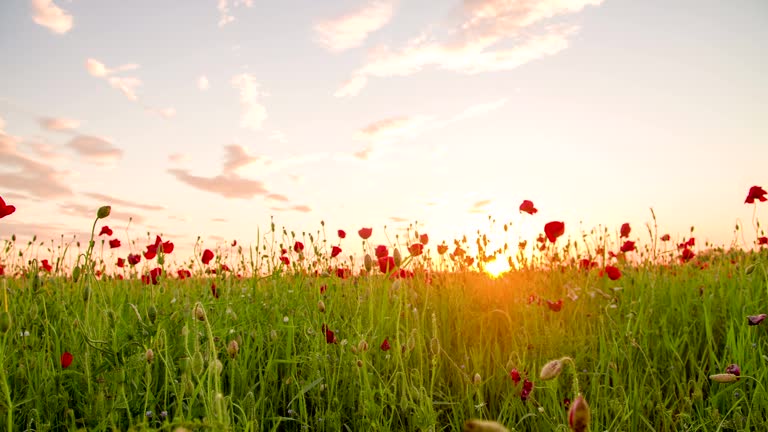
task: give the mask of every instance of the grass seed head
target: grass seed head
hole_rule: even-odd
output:
[[[237,341],[233,339],[229,343],[227,347],[227,351],[231,358],[235,358],[237,355],[239,351],[239,346]]]
[[[478,373],[476,373],[473,378],[473,383],[476,385],[481,383],[482,379],[480,374]]]

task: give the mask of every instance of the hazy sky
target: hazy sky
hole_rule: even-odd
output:
[[[0,221],[0,238],[36,233],[44,237],[88,231],[97,206],[113,204],[113,215],[107,222],[123,240],[128,217],[133,215],[132,238],[158,233],[184,247],[201,235],[209,246],[234,239],[247,245],[269,226],[270,216],[290,230],[315,232],[323,219],[330,237],[340,227],[352,235],[345,252],[358,252],[357,228],[374,227],[374,241],[381,242],[385,224],[390,234],[416,220],[435,242],[489,228],[487,216],[513,224],[512,231],[531,239],[550,220],[564,220],[570,237],[600,224],[613,228],[630,221],[641,240],[653,206],[663,231],[682,238],[694,224],[697,238],[728,244],[738,219],[749,225],[753,208],[743,203],[750,185],[768,185],[768,2],[761,0],[399,0],[129,0],[13,0],[0,2],[0,196],[19,210]],[[520,215],[517,208],[523,199],[532,199],[540,211],[536,216]]]

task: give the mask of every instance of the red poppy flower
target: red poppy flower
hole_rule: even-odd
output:
[[[337,234],[340,239],[344,239],[346,236],[346,232],[343,230],[339,229],[337,232]]]
[[[359,236],[364,240],[367,240],[372,234],[372,228],[361,228],[358,232]]]
[[[427,234],[421,234],[419,237],[419,242],[423,245],[427,245],[429,241],[429,238]]]
[[[393,270],[395,269],[395,265],[394,258],[390,256],[386,256],[378,259],[379,268],[382,273],[388,273]]]
[[[116,265],[120,268],[124,268],[125,263],[125,259],[123,258],[118,258],[117,261]]]
[[[334,258],[338,256],[342,251],[342,250],[340,247],[336,246],[332,246],[331,255],[332,258]]]
[[[178,278],[181,280],[192,277],[191,276],[191,272],[187,269],[178,269],[177,272]]]
[[[752,186],[749,190],[748,195],[744,203],[753,204],[756,199],[764,203],[768,198],[766,198],[766,194],[768,194],[762,187],[758,186]],[[0,211],[0,218],[2,214]]]
[[[319,290],[321,295],[322,295],[326,292],[327,288],[327,285],[324,284],[320,286]]]
[[[545,224],[544,230],[547,237],[550,242],[554,243],[558,237],[562,236],[564,232],[564,223],[559,221],[553,221]]]
[[[287,256],[283,255],[280,256],[280,261],[286,266],[290,264],[290,260]]]
[[[408,247],[409,253],[413,256],[418,256],[422,254],[423,252],[423,246],[425,246],[421,243],[414,243]]]
[[[160,267],[157,267],[150,270],[150,274],[151,282],[153,285],[157,285],[159,281],[159,277],[161,276],[162,270]]]
[[[760,237],[757,239],[758,245],[768,245],[768,237],[764,236],[762,237]]]
[[[41,268],[47,272],[51,272],[53,268],[52,266],[47,259],[43,259],[41,262]]]
[[[326,324],[323,324],[321,328],[322,332],[324,333],[326,338],[326,342],[329,344],[333,344],[337,343],[337,339],[334,332],[330,330]]]
[[[631,252],[635,250],[636,249],[635,242],[633,241],[625,241],[623,245],[621,246],[620,251],[626,253]]]
[[[296,253],[301,253],[304,249],[304,245],[302,242],[296,241],[293,248]]]
[[[570,406],[571,402],[569,398],[567,397],[566,396],[563,400],[563,404],[564,408],[568,409]]]
[[[214,298],[218,299],[219,297],[219,293],[215,284],[216,283],[212,283],[211,286],[211,291]]]
[[[621,276],[621,272],[617,267],[613,266],[605,266],[605,271],[608,276],[610,280],[618,280]]]
[[[4,271],[4,267],[1,263],[0,266],[0,276],[3,276],[5,274]]]
[[[548,300],[546,301],[547,305],[551,311],[558,312],[562,309],[563,304],[563,300],[559,299],[558,301],[554,302]]]
[[[378,245],[375,249],[375,254],[377,258],[379,258],[386,257],[388,254],[388,250],[387,246],[383,245]]]
[[[686,247],[681,253],[680,258],[683,263],[687,263],[695,257],[695,253],[690,249]]]
[[[0,196],[0,218],[2,218],[11,214],[15,212],[16,208],[12,205],[6,205],[5,201]]]
[[[761,314],[757,315],[751,316],[746,317],[748,318],[748,325],[753,326],[758,325],[768,317],[768,315],[766,314]]]
[[[141,257],[141,255],[137,254],[129,254],[127,258],[128,263],[132,265],[133,266],[137,265],[140,261]]]
[[[523,401],[526,401],[529,397],[534,387],[534,383],[526,378],[523,383],[523,385],[520,396]]]
[[[665,242],[670,240],[670,238],[671,238],[669,234],[664,234],[660,239],[660,240]]]
[[[340,267],[336,269],[336,276],[342,279],[345,279],[349,277],[351,273],[349,269],[341,267]]]
[[[106,234],[108,236],[112,236],[113,234],[113,230],[109,227],[105,225],[106,226],[102,226],[99,236]]]
[[[143,253],[145,259],[150,260],[154,259],[156,257],[157,253],[157,247],[154,245],[149,245],[148,247],[147,245],[147,249],[148,250]]]
[[[109,245],[111,249],[117,248],[121,246],[121,243],[119,239],[110,239],[109,241]]]
[[[584,258],[579,261],[579,265],[581,269],[586,270],[588,270],[596,266],[597,264],[596,262],[589,260],[591,259]]]
[[[209,249],[205,249],[202,255],[201,260],[203,264],[208,265],[210,262],[214,257],[214,253]]]
[[[520,212],[525,212],[531,215],[532,215],[538,212],[538,211],[534,206],[533,202],[529,200],[525,200],[520,204],[519,209]]]
[[[629,223],[624,223],[621,225],[620,232],[620,237],[623,238],[628,238],[629,235],[631,231],[631,228]]]
[[[73,356],[72,354],[68,352],[64,352],[61,356],[60,361],[61,367],[64,369],[68,368],[71,364],[73,360]]]
[[[736,377],[740,376],[740,367],[736,364],[731,364],[725,368],[725,373],[729,373],[738,376]]]
[[[444,244],[441,244],[437,246],[437,251],[439,255],[442,255],[446,253],[448,249],[448,246]]]
[[[509,374],[511,378],[515,385],[517,385],[521,380],[521,376],[519,372],[516,368],[513,368],[510,372]]]
[[[381,343],[380,348],[383,351],[387,351],[391,349],[390,342],[389,344],[388,338],[385,338],[383,342]]]

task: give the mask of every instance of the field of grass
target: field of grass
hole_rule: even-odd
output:
[[[93,250],[32,250],[8,240],[2,253],[0,345],[0,430],[330,430],[495,430],[469,419],[495,420],[510,430],[568,431],[568,406],[581,392],[589,405],[591,431],[768,430],[768,323],[759,324],[760,314],[768,311],[768,250],[710,249],[654,241],[646,248],[617,253],[624,239],[599,236],[580,245],[553,246],[541,241],[537,259],[527,262],[522,253],[513,270],[494,278],[478,268],[494,254],[484,251],[481,237],[470,260],[470,242],[460,241],[439,255],[429,246],[410,248],[420,236],[401,240],[402,258],[392,244],[368,265],[330,257],[323,242],[312,236],[305,249],[286,233],[250,251],[233,247],[215,251],[202,264],[200,253],[181,266],[171,267],[161,241],[153,243],[159,255],[119,268],[95,255]],[[363,242],[363,251],[375,255],[374,246]]]

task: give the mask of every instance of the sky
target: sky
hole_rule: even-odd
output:
[[[653,207],[661,231],[683,239],[694,225],[698,243],[730,244],[736,223],[743,223],[747,243],[754,241],[753,207],[743,204],[750,185],[768,186],[768,2],[761,0],[718,1],[712,0],[193,0],[15,0],[0,2],[0,195],[18,211],[0,221],[0,237],[55,239],[87,236],[97,207],[111,203],[114,213],[105,221],[125,243],[114,255],[128,254],[127,240],[158,234],[176,243],[178,254],[188,254],[199,235],[206,246],[254,243],[274,223],[297,233],[325,230],[332,241],[338,228],[349,232],[345,254],[361,249],[355,234],[360,227],[374,227],[373,243],[385,243],[413,223],[436,243],[483,230],[498,242],[535,238],[548,220],[564,221],[571,239],[600,225],[616,231],[622,222],[631,222],[636,237],[643,241]],[[532,216],[517,211],[522,200],[532,200],[540,212]],[[511,223],[511,234],[501,235],[502,224]]]

